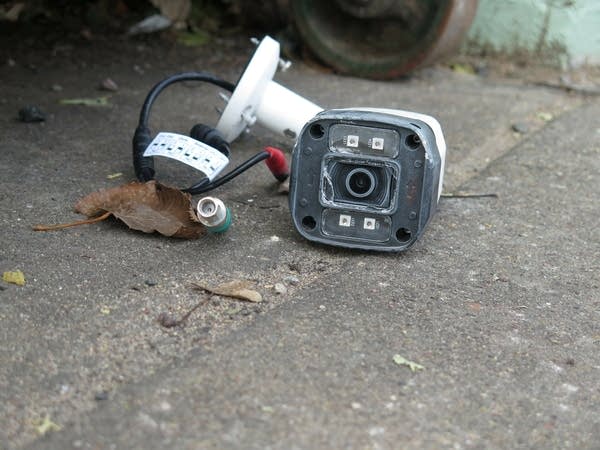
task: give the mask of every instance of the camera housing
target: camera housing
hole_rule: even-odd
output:
[[[304,126],[295,145],[292,157],[289,203],[294,225],[300,234],[309,240],[342,247],[386,251],[403,251],[412,246],[421,235],[436,209],[442,186],[446,147],[441,127],[435,118],[423,114],[390,109],[358,108],[328,110],[318,114]]]

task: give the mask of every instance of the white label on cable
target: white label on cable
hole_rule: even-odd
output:
[[[214,148],[188,136],[167,132],[160,132],[154,139],[145,150],[144,157],[155,156],[162,156],[174,159],[186,164],[202,172],[212,181],[229,163],[229,159],[223,154]]]

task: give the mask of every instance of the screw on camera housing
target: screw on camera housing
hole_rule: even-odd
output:
[[[441,190],[446,148],[440,124],[432,117],[412,112],[384,109],[357,108],[322,111],[306,124],[300,134],[293,151],[289,202],[294,225],[301,235],[312,241],[343,247],[387,251],[401,251],[410,248],[421,236],[436,208]]]

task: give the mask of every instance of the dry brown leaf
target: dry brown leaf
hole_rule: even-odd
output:
[[[150,181],[145,183],[135,182],[113,188],[92,193],[81,199],[75,206],[76,211],[90,217],[109,212],[127,224],[130,228],[148,233],[156,231],[166,236],[193,239],[205,234],[205,227],[195,220],[190,195],[179,190],[159,183],[155,181]]]
[[[253,286],[250,282],[243,280],[235,280],[230,282],[224,283],[215,287],[209,287],[205,285],[197,283],[193,283],[194,287],[201,290],[207,291],[213,294],[230,297],[257,303],[262,301],[262,295],[258,292],[250,288]]]

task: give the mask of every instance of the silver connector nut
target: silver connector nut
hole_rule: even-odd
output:
[[[218,227],[225,223],[227,219],[227,209],[223,202],[219,199],[214,197],[204,197],[198,201],[197,208],[197,215],[200,222],[207,227],[211,228]]]

